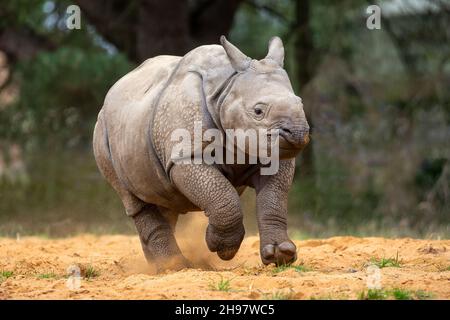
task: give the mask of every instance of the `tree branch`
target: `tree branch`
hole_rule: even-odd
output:
[[[236,11],[243,0],[206,0],[200,2],[198,6],[192,10],[189,15],[189,33],[194,45],[217,43],[221,35],[227,34],[231,28]]]
[[[0,31],[0,49],[7,55],[8,59],[11,63],[15,63],[16,61],[29,59],[36,55],[39,52],[43,50],[52,50],[56,47],[49,39],[35,33],[31,30],[22,28],[20,29],[12,27],[13,28],[6,28]]]
[[[252,0],[246,0],[245,3],[257,10],[263,11],[271,15],[279,20],[280,20],[280,22],[290,25],[291,23],[285,16],[274,9],[266,5],[261,5]]]
[[[98,33],[102,35],[105,40],[111,43],[121,51],[125,53],[130,59],[134,61],[138,60],[137,56],[136,35],[137,14],[138,10],[136,0],[129,1],[113,0],[76,0],[77,5],[81,7],[82,16],[85,16],[94,27]]]

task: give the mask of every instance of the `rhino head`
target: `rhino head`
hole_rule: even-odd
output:
[[[282,41],[279,37],[273,37],[269,43],[268,53],[264,59],[258,61],[248,57],[223,36],[220,40],[223,47],[235,72],[226,88],[226,95],[220,105],[220,121],[223,129],[254,129],[279,130],[279,159],[287,159],[295,157],[309,142],[309,126],[303,108],[302,99],[295,95],[287,72],[283,69],[284,53],[284,47]]]

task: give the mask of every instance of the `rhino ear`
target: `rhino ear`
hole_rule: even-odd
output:
[[[221,35],[220,40],[221,44],[225,50],[233,68],[237,71],[244,71],[249,67],[251,59],[244,54],[235,46],[228,41],[225,36]]]
[[[274,37],[273,36],[269,42],[268,54],[267,54],[266,58],[276,61],[282,68],[284,64],[284,48],[282,40],[277,36]]]

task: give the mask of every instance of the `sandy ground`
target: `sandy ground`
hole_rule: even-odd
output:
[[[185,254],[194,264],[195,268],[155,275],[153,267],[146,264],[137,236],[109,235],[102,236],[84,235],[62,239],[47,239],[31,237],[16,239],[0,238],[0,293],[0,299],[240,299],[267,299],[278,298],[301,299],[357,299],[362,291],[367,290],[368,277],[381,285],[384,290],[399,288],[412,292],[423,291],[438,299],[450,299],[450,240],[428,240],[340,237],[318,240],[295,241],[298,248],[298,260],[294,265],[302,265],[306,271],[298,271],[292,267],[281,271],[272,266],[262,266],[259,256],[259,240],[255,236],[246,238],[237,256],[231,261],[222,261],[207,250],[203,240],[204,225],[190,224],[178,237],[180,246]],[[392,258],[398,254],[401,267],[387,267],[380,269],[379,278],[370,276],[374,270],[369,267],[371,259]],[[230,279],[227,291],[217,290],[220,280],[224,282]],[[74,277],[67,276],[74,269]],[[82,274],[77,277],[77,266]]]

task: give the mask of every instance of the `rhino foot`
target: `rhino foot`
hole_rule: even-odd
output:
[[[264,246],[261,250],[261,254],[262,262],[266,265],[274,262],[277,266],[282,265],[291,264],[297,259],[296,248],[295,244],[289,241],[285,241],[278,245],[276,244],[269,244]]]
[[[245,234],[245,230],[243,224],[241,223],[236,226],[237,227],[226,231],[222,231],[209,224],[207,228],[206,235],[206,240],[208,247],[211,252],[217,252],[217,255],[223,260],[231,260],[235,255],[239,249]]]

